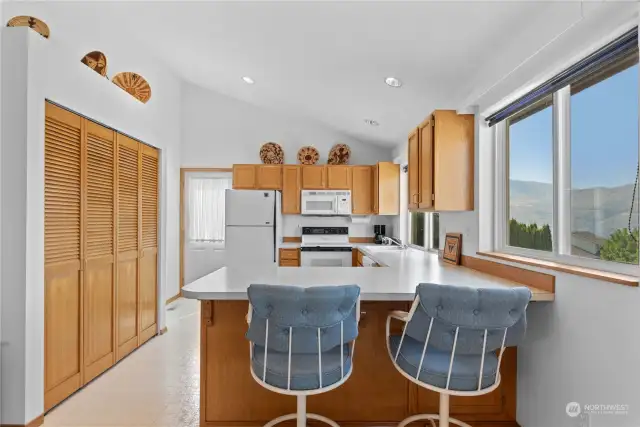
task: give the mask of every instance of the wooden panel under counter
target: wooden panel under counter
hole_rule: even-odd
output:
[[[296,397],[281,395],[267,390],[256,383],[250,374],[248,342],[245,338],[248,302],[237,300],[202,301],[201,320],[201,426],[245,426],[262,425],[279,416],[295,412]],[[392,365],[387,352],[385,340],[385,323],[388,312],[395,309],[408,310],[411,303],[404,301],[363,301],[359,336],[357,340],[353,374],[343,385],[322,395],[308,397],[308,411],[327,416],[342,425],[395,425],[407,416],[423,412],[438,413],[438,394],[422,389],[405,379]],[[515,426],[516,384],[516,349],[510,348],[505,352],[502,369],[502,385],[495,391],[484,396],[451,398],[451,415],[464,421],[486,427],[495,421],[502,427]],[[393,324],[395,332],[400,333],[402,324]]]

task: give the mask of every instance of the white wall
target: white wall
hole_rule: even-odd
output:
[[[261,145],[266,142],[273,141],[281,145],[285,153],[285,163],[297,163],[297,150],[303,146],[314,145],[320,153],[319,165],[326,163],[328,152],[333,145],[339,142],[348,144],[351,149],[351,164],[373,164],[379,161],[391,161],[391,147],[383,148],[355,140],[318,123],[300,118],[287,116],[190,84],[184,84],[182,96],[182,148],[181,163],[182,167],[230,167],[235,163],[260,163],[259,152]]]
[[[2,116],[2,57],[1,53],[2,41],[2,37],[4,25],[4,19],[3,6],[4,0],[0,0],[0,24],[2,24],[0,27],[0,140],[1,142]],[[0,285],[0,423],[2,422],[2,364],[3,342],[2,333],[2,286]],[[1,194],[0,197],[0,242],[2,241],[2,215]],[[2,174],[1,159],[2,157],[0,153],[0,193],[2,186],[2,182],[1,178]],[[0,271],[2,270],[2,245],[0,244]],[[1,274],[0,272],[0,283],[2,283]],[[0,145],[0,152],[1,150],[1,143]]]
[[[349,144],[351,151],[350,164],[373,164],[379,161],[391,161],[391,148],[367,144],[342,134],[311,120],[283,115],[185,82],[182,93],[182,132],[181,167],[230,167],[235,163],[260,163],[259,150],[263,143],[271,141],[279,143],[285,152],[285,163],[297,163],[297,150],[304,145],[314,145],[320,153],[319,165],[326,163],[329,150],[337,142]],[[283,236],[300,236],[300,226],[350,226],[350,236],[366,237],[373,236],[373,223],[392,224],[389,220],[382,217],[375,218],[369,223],[352,224],[348,218],[314,218],[286,214],[283,218]],[[224,251],[209,249],[185,250],[185,284],[224,265],[225,260]]]
[[[3,233],[2,250],[3,325],[11,324],[11,328],[3,327],[3,333],[10,332],[2,363],[3,384],[2,424],[24,424],[43,413],[44,317],[44,103],[47,98],[161,149],[159,260],[159,328],[164,325],[164,301],[167,295],[174,295],[178,288],[178,274],[180,101],[181,81],[151,61],[146,61],[134,53],[130,56],[119,54],[120,64],[130,64],[141,72],[152,85],[153,95],[148,104],[142,104],[79,62],[77,57],[55,40],[46,40],[27,28],[5,28],[3,36],[3,103],[14,107],[3,111],[2,148],[2,231],[12,233],[9,237]]]
[[[576,427],[581,425],[595,427],[635,427],[640,425],[640,396],[637,385],[640,378],[640,342],[637,330],[640,320],[640,290],[615,284],[552,271],[530,268],[556,276],[556,302],[531,304],[528,313],[529,327],[527,337],[518,353],[518,398],[517,421],[523,427]],[[496,75],[496,83],[491,92],[478,101],[483,104],[510,96],[515,87],[523,86],[530,87],[609,40],[626,25],[619,26],[624,19],[607,9],[602,14],[590,15],[570,30],[555,44],[549,46],[526,64],[504,78]],[[494,137],[493,131],[485,126],[479,116],[476,127],[476,189],[476,211],[467,213],[441,213],[440,218],[442,226],[441,233],[448,231],[459,231],[463,233],[463,254],[474,256],[477,249],[486,249],[491,247],[493,208],[493,175],[486,172],[492,170]],[[592,416],[589,424],[566,415],[565,408],[570,401],[582,404],[629,404],[629,415]],[[638,20],[627,13],[626,20]]]

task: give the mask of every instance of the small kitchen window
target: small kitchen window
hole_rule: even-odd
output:
[[[231,188],[231,177],[226,173],[212,173],[205,175],[195,174],[187,179],[186,219],[187,241],[191,246],[217,246],[224,247],[225,233],[225,191]]]
[[[409,245],[416,248],[426,250],[433,250],[437,251],[439,248],[439,213],[417,212],[409,212]]]

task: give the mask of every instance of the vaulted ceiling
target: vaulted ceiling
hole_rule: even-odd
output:
[[[404,140],[408,132],[434,108],[462,108],[481,85],[489,84],[490,80],[480,81],[480,77],[508,72],[512,64],[500,54],[512,51],[514,41],[542,34],[538,46],[553,36],[539,24],[549,17],[564,13],[570,16],[582,13],[578,2],[473,1],[409,2],[323,2],[162,2],[60,2],[48,1],[34,4],[25,2],[4,3],[4,15],[33,14],[47,21],[53,34],[83,52],[116,46],[154,57],[187,81],[254,104],[289,114],[313,119],[359,139],[381,145],[394,145]],[[385,77],[395,76],[404,83],[400,89],[385,85]],[[539,48],[534,42],[519,54],[525,58]],[[256,83],[250,86],[241,79],[249,75]],[[375,120],[380,124],[374,127],[364,122],[365,118]]]

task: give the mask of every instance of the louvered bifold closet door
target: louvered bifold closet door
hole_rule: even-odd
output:
[[[157,311],[157,299],[158,239],[158,151],[151,147],[141,144],[141,164],[142,216],[141,240],[142,246],[140,264],[140,344],[156,335],[157,329],[156,325]]]
[[[82,338],[81,324],[82,314],[82,286],[81,263],[82,256],[81,221],[82,199],[81,195],[83,118],[52,104],[46,102],[45,107],[45,310],[45,388],[44,392],[45,412],[77,390],[82,385]]]
[[[118,147],[117,180],[117,272],[117,332],[118,350],[117,359],[119,360],[135,349],[138,345],[138,332],[139,328],[138,313],[139,294],[138,289],[139,235],[139,194],[139,143],[132,139],[121,134],[117,134]]]
[[[84,280],[84,358],[85,367],[84,383],[88,382],[113,365],[115,352],[114,332],[115,298],[115,214],[114,210],[115,192],[115,137],[116,133],[112,130],[87,120],[85,124],[86,134],[85,142],[86,166],[84,191],[85,199],[85,225],[84,229],[85,247]]]

